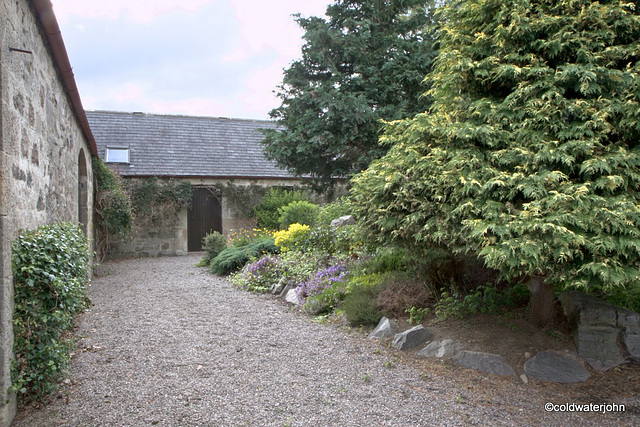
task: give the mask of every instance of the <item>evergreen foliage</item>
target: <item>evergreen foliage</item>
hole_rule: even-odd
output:
[[[35,230],[23,231],[12,245],[12,266],[14,279],[15,301],[13,321],[14,331],[14,358],[11,369],[12,384],[11,391],[17,391],[20,399],[24,402],[43,400],[46,396],[57,389],[68,368],[70,361],[70,352],[75,343],[64,334],[73,326],[74,318],[90,304],[87,292],[89,260],[89,251],[85,235],[75,224],[62,223],[42,226]]]
[[[205,256],[201,262],[204,265],[208,265],[212,259],[213,259],[221,252],[227,248],[227,241],[226,237],[217,231],[215,231],[206,234],[202,241],[202,246],[205,252]]]
[[[333,220],[340,218],[340,217],[348,215],[352,213],[350,200],[346,197],[341,197],[331,202],[326,204],[320,207],[318,214],[317,220],[317,224],[322,225],[329,226]]]
[[[311,226],[315,224],[319,211],[319,206],[307,201],[295,201],[279,209],[280,217],[280,229],[287,229],[292,224],[296,223]]]
[[[300,201],[308,201],[308,197],[300,190],[291,190],[275,187],[269,189],[260,202],[254,208],[253,212],[259,227],[274,230],[279,229],[280,224],[281,208],[293,202]]]
[[[488,267],[498,269],[509,279],[540,277],[548,283],[590,291],[638,285],[640,261],[640,100],[640,13],[637,2],[568,0],[457,1],[444,6],[440,56],[430,77],[433,106],[430,112],[388,125],[381,142],[392,147],[387,155],[354,180],[354,196],[359,217],[379,239],[393,238],[419,245],[440,244],[458,252],[478,253]]]
[[[271,111],[270,116],[283,126],[281,130],[266,131],[266,154],[281,166],[298,175],[312,174],[321,186],[326,186],[332,176],[342,176],[361,171],[374,159],[384,154],[387,148],[376,145],[382,120],[393,120],[411,116],[424,110],[428,104],[427,98],[421,96],[425,89],[421,82],[430,69],[432,60],[435,55],[432,43],[434,2],[422,0],[389,0],[385,1],[339,0],[328,6],[325,19],[317,17],[304,18],[297,16],[296,20],[305,33],[301,59],[295,61],[286,71],[278,95],[282,101],[281,106]]]
[[[209,267],[210,273],[221,275],[226,275],[238,270],[253,259],[261,257],[265,254],[274,254],[279,252],[279,248],[275,244],[273,237],[268,236],[256,240],[243,246],[227,248],[221,251],[210,263]]]

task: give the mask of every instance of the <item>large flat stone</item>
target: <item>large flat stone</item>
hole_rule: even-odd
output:
[[[636,330],[640,330],[640,314],[632,311],[620,308],[616,308],[617,316],[617,325],[620,327],[628,327]]]
[[[622,342],[630,356],[636,363],[640,362],[640,333],[637,329],[627,328],[626,327],[621,337]]]
[[[583,362],[567,354],[553,351],[541,351],[525,362],[524,367],[525,374],[529,377],[551,382],[568,383],[585,382],[589,377],[589,373],[585,368]]]
[[[330,226],[331,228],[335,229],[346,226],[347,225],[352,225],[356,223],[355,219],[353,215],[347,215],[338,218],[331,221]]]
[[[487,353],[468,351],[462,350],[453,359],[454,362],[460,366],[476,370],[482,372],[502,376],[515,376],[516,374],[512,367],[499,355]]]
[[[415,327],[401,333],[395,335],[391,345],[398,350],[405,350],[409,349],[414,348],[423,344],[432,338],[433,335],[421,325]]]
[[[379,322],[375,329],[368,335],[368,339],[377,339],[382,340],[394,337],[397,327],[396,322],[385,317],[383,317]]]
[[[452,356],[456,354],[464,348],[464,346],[460,341],[456,341],[451,339],[447,339],[440,341],[434,341],[430,343],[423,349],[417,353],[418,356],[430,358],[440,358],[448,356]]]
[[[616,311],[614,306],[602,300],[578,291],[570,291],[561,294],[558,298],[562,305],[564,313],[571,325],[575,326],[582,324],[616,327],[617,317]]]
[[[578,355],[584,359],[595,369],[600,371],[604,371],[627,362],[623,356],[619,344],[619,338],[620,330],[616,328],[607,326],[593,326],[580,324],[577,329],[576,334],[577,347]]]

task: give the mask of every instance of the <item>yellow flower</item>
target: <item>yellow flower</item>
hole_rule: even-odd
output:
[[[287,230],[282,230],[274,233],[275,244],[280,247],[283,252],[293,249],[297,244],[297,243],[303,239],[308,235],[310,231],[310,227],[307,225],[302,225],[298,223],[293,223],[295,224],[291,224]]]

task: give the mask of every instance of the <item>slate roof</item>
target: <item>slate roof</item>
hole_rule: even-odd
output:
[[[86,111],[87,116],[98,147],[99,156],[105,159],[105,147],[120,148],[128,147],[130,151],[130,164],[117,164],[121,176],[200,177],[219,178],[295,178],[291,173],[276,167],[274,162],[265,159],[260,142],[264,137],[259,129],[277,129],[273,122],[266,121],[205,117],[198,117],[105,111]]]

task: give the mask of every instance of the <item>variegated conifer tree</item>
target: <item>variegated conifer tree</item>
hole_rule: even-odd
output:
[[[442,8],[441,51],[431,78],[433,109],[412,119],[389,123],[381,142],[393,146],[387,154],[354,180],[354,194],[362,219],[377,236],[406,240],[415,245],[440,244],[459,252],[473,252],[510,280],[528,278],[536,295],[548,295],[551,287],[597,290],[640,285],[640,1],[603,0],[599,2],[582,0],[457,0]],[[540,321],[545,321],[548,313],[537,313]]]

